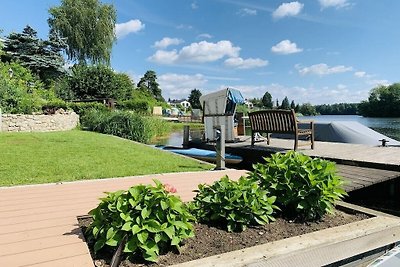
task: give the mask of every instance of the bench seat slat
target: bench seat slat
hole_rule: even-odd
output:
[[[310,138],[311,148],[314,149],[314,125],[312,121],[310,123],[310,128],[306,129],[298,129],[298,122],[294,110],[263,110],[249,113],[249,117],[252,135],[252,141],[251,145],[254,146],[254,137],[255,133],[268,133],[268,145],[269,143],[269,134],[274,133],[285,133],[294,134],[295,140],[294,150],[296,150],[298,146],[298,136],[307,136]]]

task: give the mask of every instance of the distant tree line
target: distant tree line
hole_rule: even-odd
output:
[[[354,115],[358,114],[358,111],[359,103],[338,103],[334,104],[329,104],[317,105],[315,106],[316,112],[322,115]]]
[[[375,88],[371,91],[368,100],[362,101],[359,107],[359,112],[362,116],[371,117],[400,117],[400,83],[396,83],[386,86],[382,85]]]

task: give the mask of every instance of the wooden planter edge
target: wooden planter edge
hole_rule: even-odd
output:
[[[216,266],[272,266],[276,267],[293,266],[322,266],[331,264],[342,261],[356,261],[363,257],[370,252],[394,244],[400,240],[400,218],[395,216],[376,211],[348,203],[340,202],[336,207],[350,213],[357,212],[368,214],[371,218],[356,222],[285,239],[243,249],[225,253],[175,265],[173,267]]]

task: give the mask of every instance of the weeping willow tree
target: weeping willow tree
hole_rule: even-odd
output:
[[[50,29],[50,33],[66,39],[67,46],[66,53],[70,60],[76,60],[81,64],[91,63],[96,64],[100,63],[110,65],[110,58],[113,44],[115,40],[115,33],[116,11],[112,4],[103,4],[98,0],[61,0],[61,5],[49,9],[50,16],[48,22]]]

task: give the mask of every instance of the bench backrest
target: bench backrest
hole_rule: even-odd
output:
[[[262,110],[260,111],[256,111],[249,114],[249,118],[252,131],[258,132],[279,133],[296,133],[297,129],[297,123],[294,110]]]

